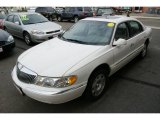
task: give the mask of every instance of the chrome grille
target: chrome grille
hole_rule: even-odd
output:
[[[36,75],[32,75],[24,72],[22,71],[17,67],[17,76],[19,80],[25,83],[31,84],[35,83],[35,81]]]
[[[50,34],[58,32],[60,32],[60,30],[56,30],[54,31],[46,32],[46,34]]]

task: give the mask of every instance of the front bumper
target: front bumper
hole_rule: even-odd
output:
[[[86,84],[81,85],[73,88],[68,89],[48,88],[42,87],[35,85],[31,84],[27,84],[22,82],[17,78],[16,72],[16,68],[15,66],[12,72],[12,78],[17,89],[21,91],[21,93],[25,94],[25,95],[29,96],[29,97],[41,102],[54,104],[58,104],[62,103],[67,102],[76,98],[80,97],[84,91],[86,87]]]
[[[12,50],[15,46],[15,42],[10,42],[12,43],[6,43],[5,45],[1,46],[0,45],[1,51],[2,52],[7,52]]]
[[[62,29],[61,31],[54,33],[49,34],[45,34],[41,35],[33,34],[30,33],[31,38],[33,42],[38,43],[40,43],[53,38],[58,36],[58,35],[62,33]]]

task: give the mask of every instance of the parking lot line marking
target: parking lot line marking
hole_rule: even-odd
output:
[[[115,78],[118,78],[123,79],[129,81],[140,84],[149,86],[153,87],[158,88],[160,89],[160,85],[155,84],[143,81],[134,79],[132,78],[121,76],[119,76]]]
[[[160,27],[150,26],[146,26],[151,28],[154,29],[160,29]]]

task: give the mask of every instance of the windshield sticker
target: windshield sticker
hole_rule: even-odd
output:
[[[21,15],[20,17],[22,21],[26,21],[30,19],[26,16],[28,15]]]
[[[114,27],[114,23],[107,23],[107,27]]]

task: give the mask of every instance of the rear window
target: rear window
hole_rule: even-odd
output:
[[[39,12],[47,12],[47,9],[44,7],[39,7],[34,11]]]

